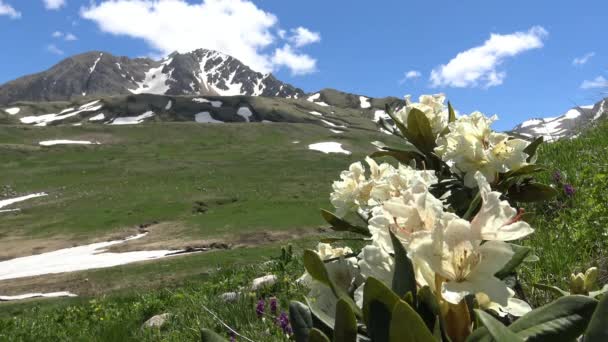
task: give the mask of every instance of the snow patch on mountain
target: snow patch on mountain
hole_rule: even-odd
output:
[[[319,142],[321,143],[317,143],[308,145],[308,149],[322,152],[327,154],[332,153],[337,153],[349,155],[352,153],[350,151],[346,150],[342,147],[342,144],[335,142]]]
[[[100,53],[99,57],[96,60],[93,65],[89,70],[90,70],[89,74],[92,74],[95,70],[97,66],[97,65],[101,59],[103,55],[103,53]]]
[[[195,98],[191,101],[199,103],[209,103],[214,107],[218,108],[222,106],[222,101],[211,101],[204,98]]]
[[[35,298],[46,298],[69,297],[77,297],[77,295],[70,292],[62,291],[61,292],[41,293],[30,293],[18,295],[10,296],[0,296],[0,301],[12,301],[28,299]]]
[[[200,112],[202,113],[195,114],[195,122],[202,123],[224,123],[223,121],[217,120],[213,118],[209,112]]]
[[[93,106],[101,101],[97,100],[81,106],[78,111],[72,112],[66,112],[65,110],[58,114],[53,113],[49,114],[45,114],[36,116],[29,116],[21,118],[20,121],[25,124],[34,124],[37,126],[45,126],[50,123],[56,121],[60,121],[70,117],[72,117],[84,112],[93,112],[101,109],[103,106],[102,104],[95,106]]]
[[[116,266],[139,261],[157,259],[170,256],[183,251],[160,250],[138,251],[120,253],[108,252],[109,247],[145,237],[148,233],[143,233],[121,240],[102,242],[62,249],[46,253],[13,259],[0,262],[0,280],[10,279],[78,271]]]
[[[100,113],[100,114],[94,116],[88,119],[92,122],[104,120],[105,118],[105,117],[104,113]]]
[[[366,97],[362,96],[359,96],[360,103],[360,107],[364,109],[370,108],[371,107],[371,103],[369,101],[370,99]]]
[[[130,92],[137,94],[145,93],[162,95],[166,93],[171,87],[167,83],[171,76],[171,71],[167,74],[163,72],[164,67],[171,63],[172,59],[168,59],[163,62],[159,67],[152,68],[145,74],[144,81],[137,83],[137,89],[129,89]]]
[[[101,144],[97,142],[86,141],[74,140],[49,140],[47,141],[43,141],[39,142],[39,145],[44,146],[66,145],[74,144],[78,145],[82,145]]]
[[[15,115],[19,113],[20,112],[20,108],[16,107],[12,107],[14,108],[10,108],[4,109],[5,112],[10,115]]]
[[[147,118],[154,117],[155,113],[151,111],[148,111],[138,116],[132,117],[118,117],[113,120],[110,124],[113,125],[124,125],[139,124],[143,122]]]
[[[240,107],[237,112],[238,115],[242,117],[248,122],[250,122],[250,118],[253,114],[249,108],[247,107]]]

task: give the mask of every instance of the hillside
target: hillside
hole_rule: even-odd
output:
[[[534,138],[543,136],[546,141],[555,141],[562,138],[571,138],[577,136],[584,130],[594,124],[598,119],[608,117],[608,113],[607,98],[600,101],[593,105],[575,107],[563,114],[555,117],[543,118],[536,118],[525,121],[513,128],[511,132],[527,138]]]
[[[280,341],[288,340],[274,321],[274,316],[267,310],[263,320],[254,311],[260,298],[278,297],[278,312],[287,310],[288,301],[302,295],[306,291],[293,281],[301,275],[303,268],[299,257],[288,263],[279,258],[281,241],[269,245],[186,256],[150,263],[135,264],[111,269],[75,273],[67,278],[56,277],[45,285],[52,289],[91,288],[110,295],[89,297],[0,304],[0,338],[11,336],[16,340],[39,339],[60,339],[65,336],[106,341],[121,340],[172,341],[199,340],[201,327],[211,328],[228,338],[229,333],[207,309],[218,315],[222,321],[253,340]],[[551,184],[553,171],[560,170],[564,182],[574,185],[576,192],[572,198],[563,193],[555,200],[543,206],[529,205],[527,211],[535,215],[530,222],[537,232],[524,243],[534,248],[538,261],[525,263],[521,280],[533,302],[542,302],[551,294],[531,288],[533,283],[545,283],[567,288],[571,272],[584,270],[590,266],[599,266],[601,284],[608,280],[607,242],[608,210],[604,204],[608,201],[605,190],[608,186],[607,168],[608,122],[600,121],[598,126],[572,140],[564,140],[543,146],[539,155],[539,163],[548,165],[548,171],[539,176],[544,181]],[[273,167],[281,165],[283,172],[260,174],[261,187],[246,193],[247,198],[271,185],[292,196],[294,208],[284,219],[284,223],[317,218],[315,206],[327,206],[328,182],[336,177],[336,171],[359,156],[341,158],[307,155],[283,141],[274,145],[285,147],[280,153],[264,154]],[[234,301],[227,302],[220,297],[224,293],[248,288],[253,278],[274,273],[279,279],[272,287],[258,291],[246,291]],[[245,216],[259,216],[276,223],[281,206],[275,209],[260,205],[256,213],[237,210],[234,222],[241,222]],[[150,318],[163,313],[172,315],[162,329],[141,329],[142,324]],[[58,199],[30,207],[27,215],[36,215],[36,211],[53,212]],[[315,244],[314,239],[303,237],[293,241],[296,255]],[[82,127],[50,128],[56,134],[82,132]],[[31,132],[13,133],[13,141],[31,141]],[[291,172],[302,167],[318,173],[309,178],[300,172]],[[143,137],[152,134],[151,126],[139,126]],[[305,196],[312,196],[310,211],[302,206]],[[174,210],[175,204],[171,200],[163,202],[168,210]],[[173,280],[187,276],[187,283],[179,285]],[[87,184],[85,174],[73,183]],[[138,188],[145,189],[156,182],[146,181]],[[307,158],[302,164],[292,165],[289,161]],[[207,231],[202,214],[200,232]],[[253,174],[262,163],[254,163],[254,168],[247,171]],[[261,134],[276,142],[282,141],[269,137],[269,130]],[[73,215],[82,210],[74,206],[75,201],[69,204],[74,208]],[[178,198],[193,198],[184,187],[185,195]],[[221,126],[237,129],[242,124]],[[170,124],[179,126],[181,130],[191,124]],[[204,174],[196,180],[203,182],[208,178]],[[236,226],[225,226],[225,230],[234,231]],[[167,277],[173,281],[169,287],[164,281]],[[185,216],[188,204],[184,199],[183,208]],[[168,137],[165,143],[176,139],[177,135]],[[56,153],[78,153],[67,149]],[[240,178],[232,176],[224,185]],[[104,132],[118,129],[103,126]],[[260,195],[266,202],[270,194]],[[300,129],[287,134],[295,134],[302,134]],[[37,176],[49,173],[42,170]],[[91,152],[87,147],[80,152]],[[301,129],[309,126],[297,124]],[[30,182],[20,177],[20,182]],[[129,284],[126,290],[121,284]]]

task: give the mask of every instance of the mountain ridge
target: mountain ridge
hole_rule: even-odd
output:
[[[105,51],[91,51],[69,57],[56,64],[47,70],[24,76],[0,85],[0,106],[19,101],[66,101],[88,96],[102,96],[125,95],[141,93],[149,93],[161,95],[183,95],[224,96],[244,95],[251,96],[274,96],[288,98],[297,98],[305,95],[303,90],[276,79],[271,73],[265,74],[254,71],[234,57],[212,50],[199,49],[181,54],[176,52],[159,61],[148,58],[131,58],[123,56],[115,56]]]

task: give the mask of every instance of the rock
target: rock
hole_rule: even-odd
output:
[[[240,296],[240,293],[236,292],[226,292],[228,293],[223,293],[220,297],[223,301],[228,302],[234,302],[238,300]]]
[[[277,281],[277,277],[274,275],[269,275],[254,279],[252,283],[251,289],[254,291],[267,287],[274,285]]]
[[[156,315],[147,320],[142,326],[142,328],[159,328],[163,326],[171,316],[171,314],[169,313],[163,313],[165,314]]]

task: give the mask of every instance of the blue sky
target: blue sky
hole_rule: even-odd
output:
[[[404,1],[309,0],[304,1],[266,0],[113,0],[0,0],[0,36],[4,48],[0,58],[0,83],[28,74],[44,70],[70,55],[93,50],[103,50],[115,55],[160,57],[171,51],[184,51],[198,47],[223,50],[261,71],[272,71],[278,78],[311,92],[326,87],[377,97],[444,92],[461,113],[479,110],[487,114],[499,114],[500,120],[494,128],[506,129],[528,118],[559,115],[572,106],[592,104],[608,92],[608,47],[605,43],[608,1],[593,1]]]

